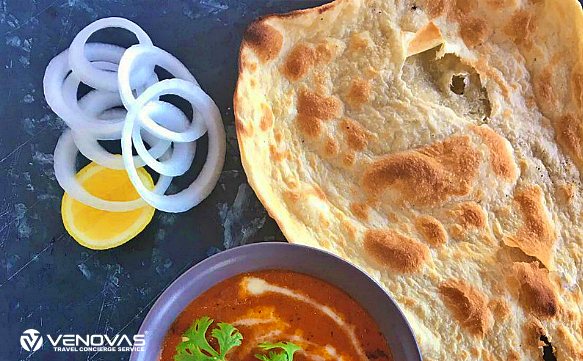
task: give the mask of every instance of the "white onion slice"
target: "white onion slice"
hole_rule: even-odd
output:
[[[136,100],[131,90],[130,75],[136,67],[145,66],[149,69],[155,65],[160,66],[168,71],[175,77],[198,85],[196,80],[184,65],[177,59],[167,52],[154,46],[135,45],[127,49],[120,62],[118,73],[118,79],[121,98],[128,110]],[[176,132],[163,127],[148,116],[140,116],[141,126],[161,138],[177,142],[190,142],[195,140],[204,134],[204,124],[199,118],[207,116],[209,110],[202,107],[198,97],[194,97],[191,103],[193,110],[193,119],[190,127],[182,132]],[[197,92],[204,94],[201,89]]]
[[[101,119],[100,115],[107,110],[115,108],[122,110],[118,118],[110,118],[108,119],[117,121],[121,119],[122,124],[125,119],[125,108],[121,109],[123,105],[118,93],[99,90],[92,90],[78,100],[78,105],[81,110],[89,116]]]
[[[118,92],[113,92],[101,90],[92,90],[84,96],[78,101],[77,96],[78,89],[81,82],[79,78],[72,72],[66,78],[63,85],[63,99],[70,110],[79,116],[73,120],[69,121],[68,125],[76,131],[88,132],[102,140],[115,140],[121,138],[121,131],[125,117],[122,117],[104,122],[100,119],[98,115],[105,110],[110,108],[122,106],[123,104]],[[91,63],[100,68],[112,72],[116,71],[118,65],[110,62],[95,61]],[[156,74],[152,72],[150,77],[147,81],[146,87],[159,81]],[[139,94],[146,88],[141,88],[135,91]]]
[[[117,93],[98,90],[92,90],[78,100],[78,105],[84,113],[90,116],[101,120],[110,121],[117,121],[121,118],[124,122],[127,112],[123,105]]]
[[[69,49],[69,63],[74,73],[80,78],[82,82],[96,89],[111,91],[118,91],[117,79],[117,75],[99,68],[92,66],[90,57],[87,53],[85,46],[90,36],[94,33],[102,29],[109,28],[120,28],[128,30],[134,34],[140,44],[152,45],[152,42],[148,35],[136,24],[124,18],[114,17],[98,19],[84,28],[76,35]],[[142,85],[147,77],[154,71],[152,67],[146,71],[138,72],[132,75],[132,84],[138,86]]]
[[[70,73],[65,80],[62,90],[62,95],[65,102],[70,111],[76,113],[77,117],[73,119],[68,119],[67,125],[75,131],[82,132],[102,140],[115,140],[121,138],[121,130],[123,127],[124,117],[104,121],[97,116],[105,110],[119,106],[120,101],[119,94],[113,92],[97,90],[91,91],[78,101],[77,98],[77,93],[80,82],[74,73]]]
[[[56,178],[59,184],[71,197],[88,206],[105,211],[118,212],[122,212],[131,211],[142,207],[147,203],[141,198],[130,201],[108,201],[95,196],[89,193],[77,180],[75,166],[78,150],[73,139],[71,130],[66,130],[59,139],[56,146],[54,154],[54,166]],[[152,193],[155,194],[163,194],[168,188],[173,178],[161,175],[160,176]],[[139,179],[136,169],[133,169],[136,175]],[[132,159],[130,152],[130,160]]]
[[[224,163],[226,146],[225,133],[220,113],[218,109],[210,97],[204,93],[200,94],[200,88],[193,83],[179,79],[171,79],[162,81],[148,88],[143,94],[138,97],[128,112],[122,134],[122,155],[129,177],[137,191],[147,203],[160,210],[174,213],[187,211],[197,205],[209,195],[216,185]],[[190,101],[196,97],[205,103],[208,110],[208,115],[203,117],[208,130],[209,144],[206,162],[198,176],[189,187],[176,194],[170,195],[164,195],[159,192],[151,192],[142,183],[134,166],[132,154],[132,135],[136,126],[136,119],[139,115],[141,108],[152,99],[167,94],[173,94],[181,96]]]
[[[196,142],[180,143],[175,143],[173,146],[172,156],[167,161],[158,161],[155,153],[146,149],[142,138],[141,129],[147,135],[151,133],[139,127],[135,127],[132,136],[133,144],[140,158],[144,162],[157,173],[169,176],[178,176],[182,175],[188,171],[194,159],[196,148]],[[166,127],[182,130],[187,128],[189,124],[188,119],[180,109],[170,103],[157,101],[150,101],[141,109],[140,116],[149,116]],[[179,124],[172,125],[168,124],[168,117],[180,120]],[[164,108],[168,107],[173,110],[166,109]],[[165,107],[161,107],[163,103]]]
[[[123,109],[116,109],[120,111],[112,112],[108,112],[108,116],[103,117],[103,113],[112,109],[122,107],[123,105],[118,92],[112,92],[100,90],[94,90],[90,91],[78,100],[78,106],[85,112],[94,117],[105,120],[115,120],[120,119],[124,120],[127,112]],[[96,67],[100,69],[117,73],[118,65],[119,64],[99,61],[95,61],[91,63]]]
[[[165,161],[161,162],[157,160],[170,148],[171,142],[159,139],[148,132],[144,130],[144,140],[153,147],[148,150],[145,147],[141,132],[138,137],[139,141],[135,144],[138,155],[134,157],[134,165],[139,168],[146,164],[159,173],[171,176],[184,174],[189,169],[193,159],[196,145],[191,143],[177,144],[172,151],[172,155]],[[105,167],[113,169],[125,169],[125,165],[120,155],[111,153],[101,146],[98,141],[85,133],[73,131],[74,140],[80,152],[87,158]],[[158,101],[151,101],[144,110],[151,116],[158,120],[163,125],[173,128],[184,129],[188,124],[188,119],[180,109],[170,103]],[[171,169],[165,173],[159,170],[165,170],[166,168]]]
[[[70,127],[88,132],[99,139],[119,139],[121,135],[121,124],[115,125],[114,122],[104,122],[103,120],[90,116],[81,110],[77,103],[77,90],[78,78],[73,74],[69,74],[70,70],[68,63],[68,50],[66,50],[51,60],[45,72],[43,83],[45,98],[48,104],[55,113]],[[113,45],[97,43],[88,43],[85,48],[88,59],[95,61],[113,63],[118,61],[123,53],[123,48]]]
[[[129,75],[133,73],[133,69],[145,66],[148,68],[153,68],[157,65],[163,68],[176,78],[191,82],[197,85],[199,84],[184,64],[171,54],[162,49],[152,45],[150,46],[138,44],[130,47],[125,51],[119,63],[118,74],[118,86],[121,98],[127,109],[137,99],[132,92],[132,88]]]

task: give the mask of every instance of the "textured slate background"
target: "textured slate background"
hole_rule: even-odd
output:
[[[163,0],[159,1],[103,0],[1,0],[0,7],[0,120],[0,360],[126,360],[129,354],[111,353],[55,353],[46,347],[32,354],[20,349],[19,337],[24,329],[35,328],[43,334],[76,333],[134,334],[156,298],[177,276],[202,259],[221,250],[245,243],[283,238],[275,223],[270,219],[248,185],[240,164],[234,129],[232,97],[236,80],[237,54],[242,33],[247,24],[260,15],[317,5],[326,1],[300,0]],[[134,240],[114,250],[97,252],[80,247],[65,231],[60,218],[60,201],[62,192],[54,178],[52,152],[64,124],[48,109],[42,90],[42,76],[49,60],[67,47],[77,32],[93,20],[108,16],[123,16],[135,21],[147,31],[155,44],[171,52],[186,64],[221,110],[228,137],[228,155],[219,186],[204,203],[189,212],[176,215],[158,213],[145,231]],[[177,182],[178,187],[186,185],[193,179],[191,175]],[[97,40],[112,40],[111,33],[103,32]],[[199,168],[204,152],[200,151],[197,163]]]

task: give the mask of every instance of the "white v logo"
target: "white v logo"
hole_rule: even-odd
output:
[[[20,338],[20,342],[23,349],[27,351],[32,352],[36,351],[42,347],[43,341],[42,337],[38,331],[33,329],[29,329],[24,331]]]

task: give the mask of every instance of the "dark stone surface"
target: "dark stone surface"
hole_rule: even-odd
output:
[[[4,34],[0,47],[0,90],[0,284],[0,360],[126,360],[129,354],[115,353],[55,353],[46,346],[32,354],[20,349],[19,338],[23,330],[33,328],[44,334],[74,333],[82,335],[96,333],[133,335],[156,298],[178,275],[210,254],[244,243],[283,238],[275,223],[270,219],[246,182],[240,163],[234,128],[232,99],[237,73],[237,55],[242,33],[247,24],[260,15],[316,5],[325,1],[295,0],[164,0],[160,1],[100,0],[2,0],[0,4],[0,33]],[[214,98],[222,113],[228,139],[228,155],[219,185],[208,199],[190,212],[174,215],[157,212],[153,221],[137,238],[114,250],[97,252],[81,247],[65,232],[60,215],[61,190],[54,178],[52,152],[64,125],[51,111],[44,100],[42,85],[44,70],[49,60],[67,47],[77,32],[93,20],[109,16],[123,16],[135,21],[147,31],[155,44],[171,52],[186,64],[209,95]],[[193,179],[191,174],[175,183],[179,186],[185,186]],[[119,41],[118,37],[105,32],[98,39]],[[202,160],[200,151],[196,161],[199,169]]]

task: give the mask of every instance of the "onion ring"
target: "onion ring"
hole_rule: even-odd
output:
[[[74,123],[70,122],[69,126],[76,131],[87,131],[96,137],[102,140],[115,140],[121,138],[121,132],[123,125],[124,117],[109,120],[105,122],[98,117],[98,113],[110,108],[122,106],[123,105],[118,92],[112,92],[101,90],[93,90],[88,93],[78,101],[77,96],[78,89],[81,82],[79,78],[72,72],[66,78],[63,85],[63,100],[71,111],[78,115]],[[108,62],[96,61],[91,63],[101,69],[113,72],[118,66],[117,64]],[[158,81],[157,75],[153,72],[146,85],[152,85]],[[145,89],[140,89],[135,91],[140,94]],[[98,111],[87,112],[95,107]]]
[[[168,71],[174,76],[179,79],[190,82],[198,86],[197,81],[183,64],[168,52],[153,46],[135,45],[127,49],[119,64],[118,75],[120,94],[126,108],[129,109],[136,100],[131,91],[130,75],[135,66],[143,65],[146,61],[148,67],[155,65],[160,66]],[[188,129],[182,132],[175,132],[166,128],[155,122],[152,118],[142,114],[140,117],[141,125],[146,129],[160,138],[170,140],[176,142],[190,142],[199,138],[204,132],[201,126],[202,122],[197,119],[208,115],[208,109],[203,108],[199,97],[192,98],[191,104],[193,108],[193,117],[191,125]],[[205,93],[199,88],[198,94]],[[212,105],[216,108],[213,101]]]
[[[199,85],[197,81],[184,64],[171,54],[153,45],[149,46],[138,44],[130,47],[125,51],[119,63],[118,74],[118,86],[121,98],[127,109],[136,99],[131,90],[130,76],[134,67],[146,64],[150,67],[159,66],[163,68],[176,78],[188,81],[193,83]]]
[[[43,87],[46,101],[51,108],[70,128],[81,129],[90,133],[97,138],[105,140],[112,139],[120,139],[122,124],[114,125],[111,121],[109,123],[95,117],[88,116],[82,112],[77,103],[77,88],[76,86],[78,78],[73,74],[69,74],[70,70],[68,63],[68,50],[65,50],[50,61],[45,72],[43,83]],[[95,61],[114,63],[121,58],[124,50],[120,47],[112,45],[99,43],[89,43],[85,47],[88,59]],[[65,80],[72,76],[71,80]],[[67,96],[63,93],[67,91]],[[65,88],[65,81],[67,85]]]
[[[211,98],[203,92],[203,95],[199,95],[200,88],[193,83],[179,79],[171,79],[162,81],[148,88],[143,94],[138,97],[128,112],[124,126],[121,139],[122,155],[130,180],[144,201],[160,210],[174,213],[186,211],[197,205],[209,195],[218,181],[225,159],[226,143],[225,132],[220,113]],[[132,136],[136,123],[136,119],[139,115],[140,109],[152,99],[167,94],[175,94],[184,97],[190,101],[195,94],[214,106],[208,106],[209,114],[203,118],[207,126],[209,139],[209,147],[206,161],[198,177],[193,181],[189,187],[176,194],[170,195],[165,195],[159,192],[151,192],[143,185],[133,164],[132,149]]]
[[[116,169],[125,169],[124,163],[120,155],[111,153],[104,148],[98,141],[89,134],[73,130],[73,137],[76,145],[81,153],[87,158],[94,162],[107,168]],[[162,117],[160,121],[167,126],[180,127],[184,127],[188,124],[188,120],[184,114],[176,107],[169,103],[157,101],[151,101],[148,110],[153,116]],[[157,138],[145,131],[144,137],[147,143],[153,146],[148,150],[146,149],[140,133],[140,144],[143,149],[143,154],[147,154],[148,159],[144,159],[142,154],[134,156],[134,163],[137,168],[142,167],[147,164],[149,159],[153,159],[157,163],[161,163],[155,159],[159,158],[169,150],[171,142]],[[183,151],[177,152],[176,148],[172,151],[172,155],[166,162],[172,164],[176,163],[183,166],[183,162],[189,167],[194,157]],[[100,108],[94,108],[96,111]]]
[[[78,100],[78,105],[81,111],[92,117],[100,119],[102,114],[107,110],[117,108],[121,108],[123,105],[117,93],[99,90],[92,90]],[[125,117],[125,112],[122,111],[117,118],[108,117],[108,120],[114,120],[117,122],[121,120],[122,124]]]
[[[147,203],[141,198],[130,201],[109,201],[96,197],[88,192],[77,180],[75,166],[78,150],[75,144],[71,130],[66,130],[61,136],[58,141],[54,153],[54,162],[55,176],[60,186],[74,199],[88,206],[105,211],[118,212],[125,212],[134,210],[142,207]],[[173,178],[162,175],[161,174],[152,193],[155,194],[163,194],[168,188]],[[136,176],[138,172],[134,169]],[[133,159],[130,152],[130,159]]]
[[[100,90],[93,90],[90,91],[78,100],[78,104],[81,109],[96,117],[101,115],[107,109],[123,106],[118,92],[112,92]],[[118,64],[98,61],[91,62],[96,67],[100,69],[117,73]],[[119,117],[120,118],[125,118],[125,114]],[[155,81],[157,83],[157,77]],[[75,89],[75,86],[71,87]]]
[[[136,24],[125,18],[113,17],[100,19],[88,25],[77,34],[70,45],[68,59],[72,70],[79,78],[84,83],[96,89],[111,91],[118,91],[117,75],[92,66],[89,57],[86,53],[85,45],[92,34],[102,29],[113,27],[125,29],[131,32],[136,36],[139,43],[152,46],[152,42],[148,35]],[[142,85],[147,77],[145,72],[140,72],[132,75],[132,84],[138,86]],[[152,68],[148,74],[152,74],[153,68]],[[119,61],[114,62],[119,64]],[[139,75],[145,75],[145,77]]]
[[[69,127],[79,132],[82,131],[101,140],[115,140],[121,138],[121,130],[123,127],[124,117],[104,121],[97,116],[105,110],[120,106],[121,101],[118,94],[109,91],[93,90],[88,93],[78,101],[77,98],[77,93],[80,81],[74,73],[70,73],[63,83],[62,92],[63,99],[70,111],[78,115],[73,121],[66,122]],[[92,111],[95,108],[101,111]]]
[[[188,171],[194,159],[196,148],[196,142],[178,143],[174,144],[172,155],[167,161],[158,161],[156,156],[153,152],[146,150],[142,137],[141,128],[135,127],[132,136],[133,144],[140,158],[151,168],[158,173],[169,176],[178,176],[182,175]],[[165,125],[163,121],[167,116],[176,117],[182,117],[182,122],[177,128],[181,130],[188,127],[188,119],[180,109],[170,103],[164,102],[155,102],[149,101],[142,109],[140,116],[148,115],[154,119],[162,117],[157,123]],[[159,106],[160,103],[173,108],[178,113],[172,114],[169,112],[164,113]],[[147,130],[144,134],[150,134]]]

